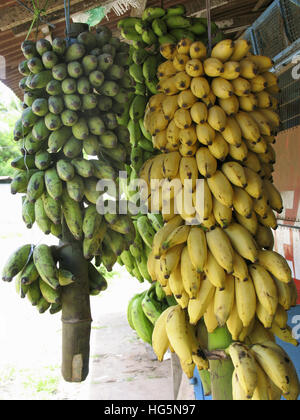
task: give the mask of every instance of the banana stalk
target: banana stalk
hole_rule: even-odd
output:
[[[234,369],[231,359],[221,359],[217,360],[209,360],[210,370],[211,386],[212,400],[220,400],[229,401],[233,399],[232,394],[232,377]],[[220,350],[224,350],[231,344],[232,338],[226,326],[221,328],[217,328],[213,333],[208,333],[208,351]]]
[[[88,375],[89,369],[90,337],[92,319],[91,315],[89,295],[88,264],[82,253],[82,242],[76,241],[68,229],[65,222],[63,222],[63,234],[61,254],[61,268],[71,271],[76,277],[76,281],[66,287],[62,288],[62,375],[67,382],[81,382],[85,380]]]

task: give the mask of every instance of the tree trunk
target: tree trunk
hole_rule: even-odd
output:
[[[210,360],[210,372],[211,382],[212,400],[232,400],[232,377],[234,369],[231,359],[221,359],[219,360]],[[214,332],[209,334],[208,343],[208,351],[220,350],[224,350],[231,344],[232,340],[231,336],[226,327],[221,328],[217,328]]]
[[[90,337],[92,319],[91,318],[87,261],[84,259],[82,251],[82,243],[75,240],[68,230],[64,222],[63,229],[62,247],[60,254],[62,268],[69,270],[76,276],[76,281],[68,286],[62,288],[62,374],[64,379],[68,382],[81,382],[85,380],[88,375],[89,371]]]

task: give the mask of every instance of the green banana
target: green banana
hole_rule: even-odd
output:
[[[146,129],[144,125],[144,121],[142,117],[139,121],[140,128],[142,133],[144,137],[150,141],[152,141],[152,137],[151,135]]]
[[[145,44],[150,45],[156,44],[158,40],[157,36],[151,28],[148,28],[144,30],[141,36],[142,36],[142,40]]]
[[[49,219],[56,225],[57,225],[61,224],[61,207],[59,201],[55,200],[46,192],[42,195],[42,196],[44,208],[46,214]]]
[[[115,253],[107,244],[103,243],[102,245],[102,249],[101,254],[102,262],[108,272],[111,272],[113,267],[117,260],[117,256]]]
[[[96,204],[97,204],[99,198],[101,194],[101,192],[97,190],[97,187],[98,179],[94,177],[90,178],[85,178],[84,181],[84,194],[89,203]]]
[[[67,182],[73,179],[75,175],[75,171],[74,167],[69,161],[64,159],[61,159],[57,161],[56,166],[57,173],[60,179]]]
[[[30,257],[31,257],[34,245],[30,244],[27,244],[20,247],[14,252],[10,256],[4,266],[2,270],[2,280],[5,281],[10,282],[16,275],[20,273],[29,261]]]
[[[162,312],[162,310],[161,305],[160,305],[151,297],[151,293],[155,288],[155,284],[153,284],[146,293],[141,303],[143,311],[146,316],[153,325],[155,324],[157,320],[160,316]]]
[[[34,203],[30,203],[26,196],[23,199],[22,197],[23,202],[22,203],[22,218],[28,229],[31,229],[35,221]]]
[[[27,198],[30,203],[34,203],[43,193],[45,188],[44,176],[44,172],[43,171],[39,171],[39,172],[34,173],[31,177],[28,183],[27,190]]]
[[[147,266],[147,257],[144,251],[141,255],[141,257],[136,259],[136,263],[138,267],[140,272],[144,279],[151,283],[152,281],[151,277],[149,274]]]
[[[27,294],[26,295],[28,299],[33,306],[37,306],[38,303],[42,296],[40,290],[38,281],[36,281],[34,282],[28,286]]]
[[[152,245],[155,234],[156,233],[151,224],[147,216],[143,215],[137,219],[137,227],[138,231],[144,242],[149,248],[152,248]]]
[[[61,299],[61,294],[59,289],[55,290],[51,287],[45,282],[41,279],[39,279],[39,285],[41,293],[45,300],[49,303],[60,303]]]
[[[65,189],[61,196],[62,213],[63,213],[66,223],[70,231],[76,240],[81,240],[83,233],[82,228],[83,222],[82,213],[80,204],[72,199],[69,195]]]
[[[144,82],[143,69],[141,65],[134,63],[132,63],[129,67],[129,73],[136,83],[142,83]]]
[[[148,99],[146,96],[136,95],[138,96],[135,96],[132,102],[129,111],[130,119],[136,122],[142,118],[144,114]]]
[[[141,138],[143,139],[139,140],[138,145],[140,147],[144,150],[151,153],[151,155],[154,151],[154,148],[152,142],[153,141],[150,141],[146,138]],[[144,159],[145,162],[148,159]]]
[[[35,167],[35,157],[31,155],[22,155],[12,160],[11,165],[14,169],[23,170],[23,171],[36,168]]]
[[[75,169],[78,175],[79,175],[84,178],[87,178],[92,176],[93,174],[93,166],[91,162],[83,158],[76,158],[71,160],[71,162]]]
[[[168,30],[166,23],[163,20],[159,19],[154,19],[152,22],[152,28],[156,36],[159,37],[166,35]]]
[[[161,215],[162,214],[147,213],[147,216],[150,221],[152,226],[156,232],[160,230],[163,226],[164,224],[163,219]]]
[[[33,260],[36,267],[42,280],[48,284],[48,285],[54,289],[57,289],[59,286],[58,275],[58,271],[54,260],[52,254],[51,249],[48,245],[42,244],[38,245],[34,248],[33,255]]]
[[[26,172],[22,170],[17,170],[19,171],[16,171],[10,185],[11,194],[21,193],[25,193],[27,191],[27,187],[30,179],[31,172]]]
[[[83,200],[84,194],[84,184],[83,180],[79,175],[75,175],[74,178],[66,183],[66,186],[69,197],[73,200],[77,202],[81,202]]]
[[[53,199],[57,201],[61,196],[63,192],[63,185],[62,181],[59,177],[57,171],[55,167],[52,168],[48,169],[47,169],[44,176],[45,182],[45,186],[48,193]]]
[[[132,323],[137,334],[143,341],[152,344],[153,324],[149,320],[144,313],[142,306],[142,301],[146,293],[142,293],[138,298],[133,301],[131,308],[131,317]]]
[[[89,239],[92,239],[94,235],[98,230],[101,224],[102,220],[102,215],[100,215],[97,211],[96,205],[90,205],[85,209],[83,219],[83,232],[85,237]]]
[[[73,136],[71,136],[67,142],[65,144],[63,150],[64,155],[69,158],[71,159],[75,158],[81,154],[83,145],[83,142],[77,139]]]
[[[157,280],[155,283],[155,291],[157,299],[161,302],[166,298],[166,296],[164,290],[163,290],[161,285]]]
[[[190,24],[190,20],[180,15],[177,15],[173,16],[167,16],[165,20],[166,24],[169,29],[175,29],[180,28],[182,29],[187,28],[185,29],[189,28]]]
[[[150,93],[154,95],[158,93],[159,93],[157,89],[157,86],[158,82],[157,78],[156,78],[151,81],[147,81],[147,79],[145,82],[146,86]],[[175,42],[176,44],[176,39]]]
[[[57,224],[51,223],[51,228],[50,226],[51,234],[53,235],[60,239],[62,239],[62,226],[61,224]]]
[[[134,268],[135,267],[134,262],[134,258],[129,250],[124,250],[120,255],[120,257],[123,263],[128,271],[129,272],[131,272]]]
[[[166,16],[172,16],[185,15],[186,13],[186,9],[184,5],[182,4],[178,4],[176,5],[175,5],[168,7],[166,12]]]
[[[118,219],[113,223],[110,224],[109,228],[114,231],[119,233],[125,235],[129,234],[132,229],[134,228],[133,225],[132,221],[130,217],[126,215],[119,215]]]
[[[53,131],[50,135],[48,139],[48,144],[49,152],[52,153],[56,153],[62,148],[63,148],[68,139],[71,137],[72,133],[72,127],[68,127],[64,126],[55,131]]]
[[[50,308],[51,304],[42,296],[39,300],[36,306],[38,311],[40,314],[44,313]]]
[[[51,221],[48,217],[45,211],[42,197],[40,197],[36,200],[35,205],[35,213],[36,223],[43,233],[47,235],[51,233],[51,226],[52,222]]]
[[[155,19],[156,19],[160,18],[164,16],[166,12],[163,8],[157,7],[149,7],[145,9],[142,15],[142,20],[149,22],[151,22]]]
[[[125,29],[132,28],[134,27],[136,23],[140,22],[140,18],[134,17],[127,17],[119,20],[117,26],[119,29],[123,28]]]
[[[60,286],[66,286],[75,282],[76,280],[75,276],[69,271],[65,269],[59,268],[58,271],[58,278]]]
[[[52,160],[52,156],[51,155],[48,151],[44,150],[39,150],[35,155],[35,166],[40,170],[45,170],[49,168],[51,164]]]
[[[131,313],[132,307],[134,300],[141,296],[141,294],[135,294],[130,300],[128,304],[127,311],[127,320],[130,327],[134,330],[135,330],[132,320],[132,315]]]
[[[62,307],[61,303],[57,303],[59,304],[51,304],[49,311],[51,315],[53,315],[60,312],[62,309]]]
[[[132,120],[130,120],[128,124],[128,129],[130,138],[130,142],[132,146],[133,146],[137,145],[138,141],[142,138],[142,132],[140,126],[140,124]]]
[[[103,291],[106,290],[108,285],[106,280],[104,276],[98,271],[92,263],[88,263],[88,269],[89,283],[93,290],[98,289],[99,291]]]

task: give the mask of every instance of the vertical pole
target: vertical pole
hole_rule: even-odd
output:
[[[234,369],[231,359],[226,359],[222,360],[210,360],[210,372],[211,382],[212,400],[221,400],[228,401],[232,400],[232,377]],[[219,350],[224,350],[231,344],[232,340],[231,335],[226,327],[218,328],[212,333],[208,334],[208,351]]]
[[[62,268],[69,270],[76,276],[76,281],[68,286],[62,288],[62,374],[64,379],[68,382],[81,382],[85,380],[88,375],[89,371],[90,337],[92,319],[91,318],[87,262],[83,257],[81,241],[76,241],[70,233],[64,222],[63,227],[63,233],[62,248],[60,254]]]

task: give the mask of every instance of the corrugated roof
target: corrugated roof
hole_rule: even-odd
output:
[[[18,65],[24,58],[19,47],[26,37],[33,15],[21,3],[28,8],[32,7],[31,0],[3,0],[0,4],[0,53],[5,59],[6,66],[4,75],[4,69],[0,67],[0,78],[7,86],[11,88],[21,100],[23,96],[23,92],[19,87],[19,81],[21,77],[18,71]],[[270,0],[211,0],[212,7],[211,14],[214,21],[221,22],[223,27],[227,30],[231,37],[242,31],[254,21],[265,9],[271,2]],[[44,18],[55,27],[51,31],[51,37],[65,37],[64,0],[48,0],[48,7],[49,14]],[[187,15],[205,15],[206,8],[206,4],[205,0],[180,0],[148,0],[147,6],[162,6],[166,8],[180,3],[185,5],[187,10]],[[97,0],[71,0],[71,13],[88,10],[102,4]],[[104,19],[102,23],[115,30],[118,21],[121,17],[112,12],[108,16],[108,20]],[[30,38],[36,37],[36,31],[34,30]],[[39,38],[44,36],[40,30],[39,34]],[[123,17],[130,14],[130,9]],[[39,28],[43,29],[44,25]]]

